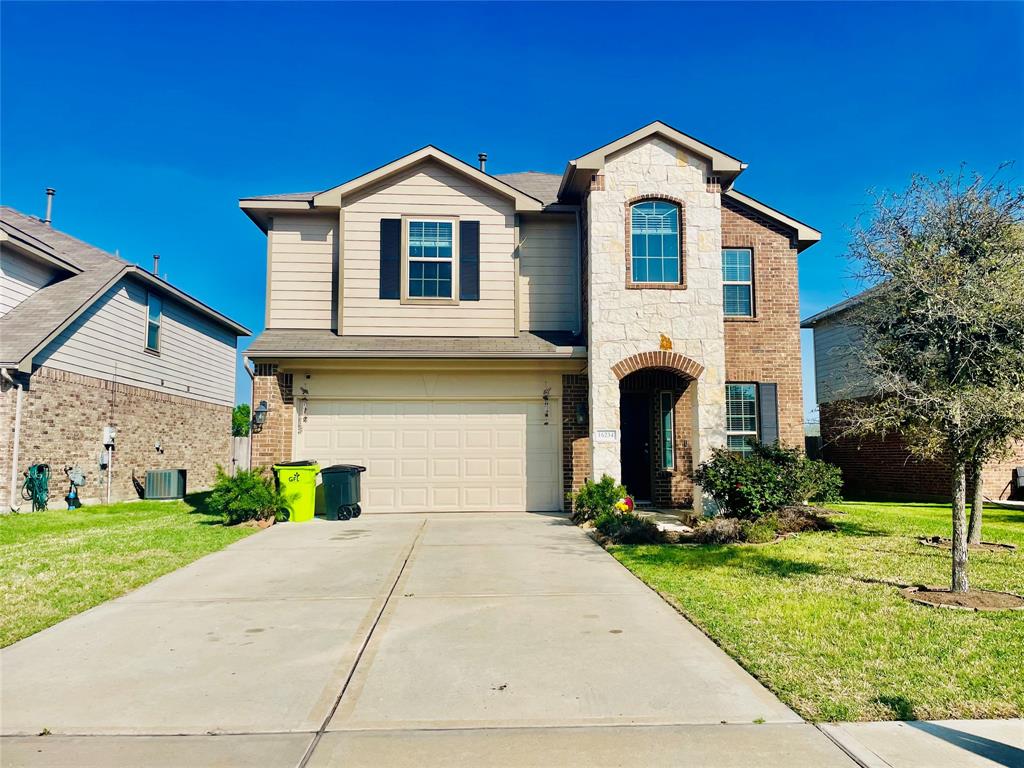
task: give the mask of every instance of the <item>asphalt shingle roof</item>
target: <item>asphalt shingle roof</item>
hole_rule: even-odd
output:
[[[26,215],[7,206],[0,206],[0,226],[11,238],[12,244],[21,241],[39,249],[72,268],[63,270],[65,277],[36,291],[0,319],[0,367],[15,367],[70,318],[97,299],[110,283],[124,273],[135,270],[134,266],[125,260],[57,230],[37,219]],[[203,307],[209,314],[222,322],[234,323],[213,310]],[[182,299],[195,302],[192,298],[182,294]],[[177,291],[171,285],[163,284],[172,292]]]
[[[495,178],[539,200],[546,205],[550,205],[556,203],[558,199],[558,192],[562,179],[562,175],[532,171],[504,174],[495,174]]]
[[[252,357],[354,356],[405,357],[411,356],[434,357],[569,357],[586,343],[569,332],[524,332],[515,337],[340,336],[329,330],[267,329],[254,340],[245,352]]]

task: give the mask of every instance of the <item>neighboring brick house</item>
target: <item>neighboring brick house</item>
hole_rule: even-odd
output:
[[[245,352],[255,363],[254,402],[268,407],[267,423],[253,437],[253,463],[309,458],[324,463],[350,462],[365,465],[363,502],[366,511],[485,510],[560,510],[567,492],[606,473],[622,480],[636,497],[663,507],[696,505],[692,469],[718,445],[746,451],[751,439],[803,446],[797,254],[821,238],[816,230],[737,191],[733,186],[746,164],[658,121],[569,162],[563,175],[532,172],[495,175],[429,146],[327,191],[244,198],[239,205],[268,236],[267,328]]]
[[[50,507],[61,507],[68,486],[62,470],[65,465],[81,467],[87,479],[79,494],[86,503],[139,498],[133,476],[144,483],[146,470],[185,468],[187,489],[196,491],[212,484],[217,463],[228,465],[231,453],[231,412],[234,404],[237,336],[249,334],[243,327],[147,271],[52,228],[46,222],[0,206],[0,500],[3,510],[28,506],[21,498],[22,475],[30,465],[47,463],[51,466]],[[116,430],[108,486],[104,440],[107,426]]]
[[[858,361],[856,350],[860,342],[856,328],[847,321],[847,311],[861,301],[862,295],[858,295],[802,321],[802,328],[813,328],[816,389],[822,437],[822,458],[839,466],[844,474],[844,494],[856,498],[934,501],[948,501],[951,496],[951,469],[948,459],[921,460],[914,457],[899,434],[853,438],[842,435],[839,413],[842,402],[872,396],[872,386]],[[1013,468],[1024,466],[1024,443],[1013,445],[1007,458],[988,462],[983,471],[984,493],[989,499],[1009,499],[1012,493]]]

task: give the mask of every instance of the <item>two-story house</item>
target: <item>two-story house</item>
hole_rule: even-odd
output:
[[[431,145],[325,191],[244,198],[239,205],[267,235],[267,327],[246,352],[255,364],[254,405],[267,405],[267,423],[253,437],[253,464],[295,459],[364,465],[363,506],[368,512],[417,511],[560,510],[567,492],[606,473],[621,479],[636,497],[664,507],[696,505],[692,469],[717,445],[745,451],[751,438],[800,446],[803,441],[797,254],[819,240],[821,233],[733,188],[747,164],[658,121],[568,162],[562,175],[532,172],[494,175],[457,159]]]
[[[53,228],[49,222],[0,206],[0,502],[4,511],[30,505],[21,498],[22,476],[30,465],[47,464],[51,467],[50,508],[61,508],[68,484],[61,470],[66,464],[82,469],[87,483],[78,492],[86,502],[137,499],[148,470],[184,469],[186,487],[196,491],[212,484],[218,463],[231,466],[231,414],[234,403],[238,335],[249,335],[247,329],[150,272]]]

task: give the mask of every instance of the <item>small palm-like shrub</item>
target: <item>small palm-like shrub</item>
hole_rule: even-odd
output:
[[[212,513],[221,515],[225,524],[230,525],[252,520],[275,519],[279,521],[288,519],[288,509],[285,499],[278,491],[273,480],[265,474],[265,470],[258,468],[250,470],[239,470],[234,477],[227,475],[219,465],[217,479],[206,505]]]
[[[615,544],[651,544],[661,542],[664,538],[662,533],[654,522],[649,519],[630,512],[621,512],[614,510],[607,510],[600,513],[594,521],[595,529]]]
[[[626,489],[607,474],[596,483],[588,479],[578,491],[566,495],[572,506],[572,521],[577,524],[596,519],[601,513],[614,511],[615,504],[627,495]]]

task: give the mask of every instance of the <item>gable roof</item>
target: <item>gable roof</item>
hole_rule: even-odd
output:
[[[653,136],[659,136],[709,160],[712,173],[720,178],[724,195],[795,231],[798,247],[801,251],[820,240],[822,234],[812,227],[732,188],[734,181],[747,167],[746,163],[661,121],[655,121],[570,161],[562,175],[535,171],[491,175],[430,145],[333,188],[320,192],[300,192],[245,197],[238,204],[264,232],[269,228],[269,216],[275,211],[309,210],[320,207],[335,208],[340,206],[342,197],[424,160],[433,159],[515,200],[517,211],[572,210],[578,197],[588,188],[592,175],[603,168],[610,155]]]
[[[806,224],[779,211],[758,200],[733,189],[729,189],[722,192],[723,196],[727,197],[757,212],[766,217],[794,230],[796,234],[798,252],[803,250],[821,240],[821,232]]]
[[[250,335],[248,329],[152,274],[122,259],[55,229],[39,220],[21,213],[4,205],[0,209],[0,230],[9,235],[4,244],[32,254],[22,243],[30,243],[34,249],[49,253],[71,275],[37,290],[0,319],[0,367],[15,367],[26,372],[31,370],[32,358],[121,278],[130,275],[185,305],[238,335]]]
[[[558,194],[560,198],[570,197],[586,188],[593,174],[603,169],[608,157],[619,151],[651,137],[659,136],[711,161],[711,172],[723,179],[723,188],[730,186],[733,180],[747,167],[746,163],[672,127],[660,121],[655,121],[622,137],[595,149],[569,162],[563,175]]]
[[[339,208],[344,197],[422,162],[433,161],[480,184],[498,194],[513,200],[516,211],[541,211],[544,206],[542,201],[528,192],[483,171],[431,145],[427,146],[334,187],[318,192],[289,193],[246,197],[239,200],[239,207],[265,232],[269,226],[268,213],[272,211],[307,210],[318,208],[334,209]]]
[[[543,208],[539,200],[469,164],[431,145],[427,146],[333,188],[327,190],[316,195],[313,200],[313,205],[317,207],[324,206],[339,207],[343,197],[426,160],[431,160],[471,179],[499,194],[514,200],[517,211],[537,211]]]

